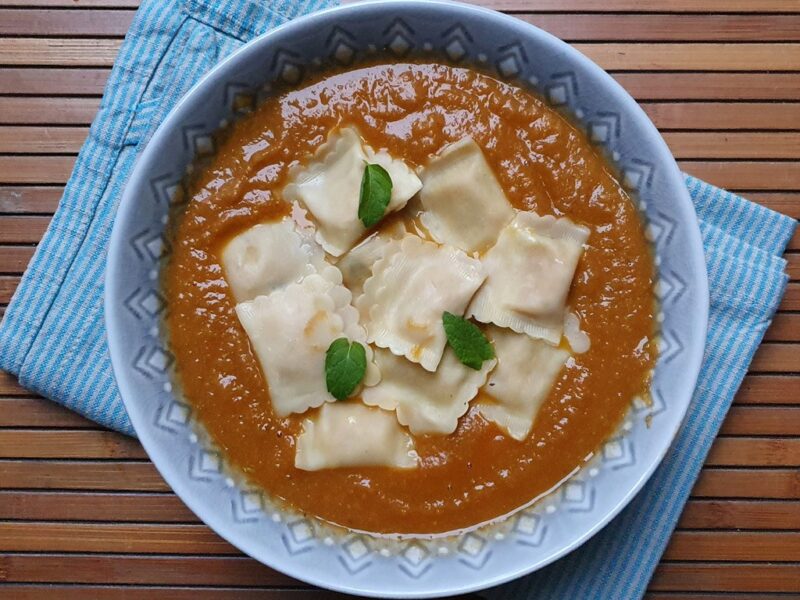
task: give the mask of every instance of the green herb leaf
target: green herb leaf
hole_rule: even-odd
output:
[[[326,353],[325,368],[327,390],[338,400],[342,400],[348,397],[362,381],[366,370],[366,355],[364,346],[357,342],[351,342],[346,338],[340,338],[332,342]]]
[[[393,183],[390,176],[384,168],[377,164],[366,164],[362,178],[359,201],[358,216],[366,228],[372,227],[381,220],[390,201]]]
[[[452,314],[448,312],[443,312],[443,324],[449,345],[451,346],[460,362],[475,370],[480,370],[483,361],[495,358],[494,348],[482,331],[473,323],[461,317]]]

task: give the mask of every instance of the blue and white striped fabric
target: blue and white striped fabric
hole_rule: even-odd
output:
[[[134,434],[114,382],[105,339],[102,302],[105,255],[117,204],[138,152],[173,105],[206,70],[249,39],[292,18],[330,5],[327,0],[144,0],[112,70],[102,103],[54,218],[0,324],[0,368],[17,375],[24,386],[115,430]],[[668,540],[713,439],[782,296],[787,280],[781,255],[795,228],[796,221],[687,176],[687,184],[700,218],[711,288],[710,330],[703,369],[687,421],[671,451],[646,488],[620,516],[581,549],[539,573],[489,592],[492,598],[640,598]]]

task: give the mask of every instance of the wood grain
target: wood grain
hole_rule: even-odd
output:
[[[79,598],[115,599],[332,598],[246,558],[209,530],[170,491],[137,442],[115,434],[21,387],[11,375],[0,372],[0,599]],[[486,0],[483,4],[502,9],[567,40],[605,67],[643,106],[686,171],[736,191],[769,208],[800,218],[800,1],[789,0]],[[786,259],[791,283],[710,453],[646,597],[652,600],[762,600],[800,596],[800,234],[794,235]],[[117,51],[139,0],[0,0],[0,319],[48,224],[95,115]]]
[[[0,431],[0,458],[53,458],[146,459],[147,455],[137,441],[108,431],[41,431],[26,429]]]
[[[258,586],[247,589],[236,587],[192,587],[186,586],[165,588],[149,586],[121,587],[70,585],[34,585],[24,584],[9,587],[7,597],[0,587],[0,598],[12,598],[16,600],[25,600],[46,597],[56,597],[60,600],[69,600],[90,598],[94,600],[247,600],[255,599],[266,600],[336,600],[350,597],[337,593],[303,589],[278,589]]]
[[[64,189],[60,186],[48,187],[44,186],[0,186],[0,213],[30,213],[51,214],[55,211]]]
[[[21,9],[1,8],[0,13],[0,35],[24,36],[29,35],[40,37],[49,36],[89,36],[94,37],[107,36],[124,37],[133,19],[135,10],[61,10]],[[779,18],[766,16],[761,19],[772,19],[772,21],[760,21],[758,17],[753,21],[742,21],[738,26],[734,23],[730,24],[734,36],[743,35],[758,23],[771,25],[780,29],[791,24]],[[778,39],[791,39],[778,34]],[[788,30],[782,35],[791,35]]]
[[[800,533],[787,532],[695,532],[678,531],[674,533],[664,555],[664,560],[685,561],[740,561],[757,562],[780,561],[798,561],[800,557]]]
[[[78,492],[0,491],[0,519],[20,521],[38,520],[43,521],[102,521],[119,523],[124,522],[165,522],[198,523],[199,519],[172,493],[118,493]],[[699,515],[696,519],[702,521],[703,517]]]
[[[667,591],[697,591],[768,592],[776,592],[791,593],[800,592],[800,565],[786,564],[761,564],[745,563],[744,565],[723,563],[715,564],[679,563],[662,563],[657,570],[650,584],[650,590]]]
[[[46,582],[147,585],[235,585],[240,586],[259,585],[300,586],[298,582],[260,564],[250,558],[238,557],[220,557],[123,556],[96,554],[74,555],[50,553],[37,555],[10,553],[0,555],[0,570],[5,582],[21,583]]]
[[[42,98],[12,97],[0,97],[0,124],[75,124],[85,125],[90,124],[97,112],[100,102],[98,98],[62,98],[48,97]]]
[[[800,394],[800,378],[796,375],[780,375],[776,376],[758,375],[749,375],[744,378],[742,385],[735,396],[734,403],[738,405],[757,405],[761,404],[792,405],[799,405],[798,398]]]
[[[701,498],[737,498],[760,499],[800,499],[800,471],[796,469],[722,469],[706,467],[700,476],[692,492],[694,497]]]
[[[39,127],[9,126],[0,126],[0,153],[6,153],[57,154],[62,153],[77,154],[87,137],[89,131],[88,127],[55,127],[51,126]]]
[[[51,220],[51,216],[29,216],[0,216],[0,243],[10,243],[14,244],[23,243],[33,243],[40,240]]]

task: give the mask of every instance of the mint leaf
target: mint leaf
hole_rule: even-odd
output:
[[[370,228],[379,222],[383,217],[391,198],[392,186],[391,178],[386,170],[378,164],[366,164],[362,178],[359,201],[358,216],[366,228]]]
[[[366,370],[366,355],[364,346],[357,342],[351,342],[346,338],[340,338],[331,343],[326,353],[325,368],[327,390],[338,400],[342,400],[348,397],[362,381]]]
[[[461,363],[475,370],[480,370],[483,361],[491,359],[495,357],[493,346],[480,329],[473,323],[461,317],[452,314],[448,312],[443,312],[443,324],[448,342]]]

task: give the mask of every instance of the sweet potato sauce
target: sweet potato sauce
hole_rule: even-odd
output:
[[[213,160],[196,174],[189,188],[189,203],[173,220],[173,251],[163,277],[168,309],[167,327],[180,385],[200,421],[231,463],[252,482],[301,511],[350,528],[387,533],[436,533],[468,527],[510,512],[556,485],[604,441],[619,424],[635,395],[645,393],[655,357],[653,259],[634,205],[582,133],[531,93],[470,69],[433,64],[376,64],[348,71],[321,74],[298,89],[277,94],[227,131]],[[280,419],[273,414],[266,381],[234,312],[234,302],[222,273],[219,250],[228,239],[255,224],[277,218],[290,210],[280,196],[291,165],[308,159],[335,126],[355,125],[373,148],[382,148],[418,167],[444,146],[469,134],[480,144],[514,207],[566,217],[591,228],[589,245],[579,265],[569,299],[591,341],[591,350],[570,360],[542,408],[528,440],[519,443],[471,410],[451,436],[416,436],[421,468],[405,471],[379,467],[305,472],[294,468],[294,443],[303,416]]]

